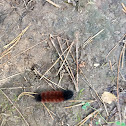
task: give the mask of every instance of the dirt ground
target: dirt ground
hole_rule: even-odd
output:
[[[126,80],[125,47],[126,19],[126,14],[123,10],[122,3],[126,4],[126,0],[67,0],[52,0],[57,6],[55,6],[45,0],[1,0],[0,3],[0,122],[1,126],[76,126],[82,120],[87,117],[87,119],[83,125],[84,126],[117,126],[115,125],[125,126],[126,114]],[[18,96],[23,92],[37,92],[51,90],[62,90],[60,88],[72,90],[74,93],[72,100],[81,100],[83,101],[73,102],[67,101],[59,103],[45,103],[45,107],[42,103],[36,102],[32,97],[24,95],[18,99]],[[119,106],[117,101],[114,101],[110,104],[101,102],[99,98],[106,90],[118,97],[120,105]],[[57,73],[62,64],[62,60],[59,60],[49,71],[49,69],[59,57],[61,54],[65,65],[71,68],[75,81],[71,79],[71,78],[64,64],[60,70],[58,75]],[[122,49],[124,53],[122,54],[121,61],[121,67],[118,68],[120,54]],[[90,103],[90,106],[83,110],[84,101],[86,103]],[[19,37],[19,34],[28,27],[27,31],[23,35]],[[16,41],[11,44],[6,48],[4,47],[16,38],[17,37]],[[74,59],[78,61],[79,68],[78,73],[76,62]],[[122,125],[115,122],[120,121],[120,117],[121,115]],[[78,86],[79,90],[77,93],[77,79],[78,81]],[[66,106],[70,106],[75,106],[70,108],[65,108]],[[46,108],[51,111],[51,116]],[[44,77],[40,79],[40,75],[44,75]],[[63,58],[63,52],[67,49],[65,53]],[[65,61],[65,60],[69,62],[69,66]],[[53,44],[54,41],[56,48],[56,50]],[[72,42],[74,46],[70,46]]]

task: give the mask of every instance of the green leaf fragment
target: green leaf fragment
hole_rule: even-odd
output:
[[[96,125],[100,124],[98,123],[100,122],[96,122]]]
[[[125,126],[125,123],[121,123],[121,126]]]
[[[116,123],[116,125],[120,125],[120,122],[118,121],[114,123]]]

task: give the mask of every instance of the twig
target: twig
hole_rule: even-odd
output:
[[[109,63],[111,71],[113,71],[112,68],[112,64],[110,59],[109,62]]]
[[[106,56],[106,59],[114,49],[118,46],[121,41],[122,43],[122,41],[126,36],[126,34],[123,35],[123,36],[117,43],[109,52]]]
[[[77,69],[76,67],[77,70],[76,83],[75,87],[77,92],[79,91],[78,84],[78,48],[79,44],[78,46],[79,39],[78,41],[79,33],[80,32],[76,32],[75,36],[76,46],[76,63]]]
[[[22,31],[14,40],[13,40],[8,44],[3,47],[6,48],[7,48],[11,45],[19,40],[23,34],[27,31],[31,24],[30,24],[23,30]]]
[[[73,41],[69,49],[63,62],[57,73],[57,75],[58,75],[63,66],[66,61],[70,51],[74,43]]]
[[[71,78],[73,80],[73,76],[72,76],[72,73],[70,73],[69,69],[70,69],[70,67],[68,61],[66,60],[67,65],[66,64],[64,64],[65,65],[65,67],[69,75],[70,75]],[[56,46],[53,40],[52,40],[53,39],[53,36],[50,34],[50,40],[51,41],[54,48],[55,48],[60,58],[60,54],[57,48],[56,48]],[[63,51],[58,36],[57,39],[62,53],[64,52]],[[61,57],[61,59],[63,63],[63,58]],[[63,55],[64,56],[64,55]],[[68,66],[67,66],[68,65]]]
[[[9,51],[10,52],[10,51],[14,46],[17,45],[18,42],[18,43],[22,36],[28,29],[30,26],[29,24],[23,31],[13,40],[10,43],[4,46],[4,48],[8,48],[8,49],[5,50],[5,51],[2,52],[0,59],[3,58],[4,56],[7,55]],[[11,47],[8,46],[12,45]],[[13,45],[12,44],[13,44]],[[9,47],[9,48],[8,47]]]
[[[101,111],[99,109],[95,111],[90,114],[80,122],[75,126],[82,126],[86,121],[92,117],[93,117],[93,116],[96,112]]]
[[[119,98],[119,79],[120,65],[123,53],[123,49],[124,47],[123,47],[120,54],[118,64],[117,77],[117,94],[118,108],[120,120],[120,124],[122,122],[121,115],[120,107]],[[125,44],[123,45],[125,46]]]
[[[121,3],[123,8],[124,9],[122,9],[125,14],[126,12],[126,6],[122,3]]]
[[[102,32],[105,30],[103,29],[101,30],[93,36],[88,38],[88,40],[84,43],[83,48],[89,43],[93,41],[93,39],[97,36]]]
[[[64,90],[66,90],[64,88],[52,81],[44,76],[43,78],[47,80],[58,87]]]
[[[123,62],[125,54],[125,50],[126,44],[124,44],[122,51],[122,59],[121,68],[123,68]]]
[[[22,73],[18,73],[10,76],[1,80],[0,81],[1,82],[9,79],[14,77],[23,73],[24,71]]]
[[[30,126],[22,114],[19,110],[14,104],[8,96],[0,89],[0,90],[2,93],[8,100],[14,107],[19,114],[22,118],[26,124],[28,126]]]
[[[53,120],[54,120],[54,119],[50,111],[42,101],[43,106],[46,108],[46,109]]]
[[[10,60],[16,57],[21,54],[26,52],[32,49],[43,42],[47,40],[46,38],[45,40],[43,40],[40,42],[32,46],[27,49],[24,50],[13,56],[13,57],[3,64],[1,65],[3,65],[7,64]],[[6,53],[7,54],[10,52]],[[2,58],[3,58],[3,57],[2,56]]]
[[[24,50],[20,52],[11,58],[14,58],[21,54],[26,52],[32,49],[43,42],[47,40],[46,38],[45,40],[43,40],[40,42],[32,46],[27,49]]]
[[[69,74],[75,86],[76,85],[76,81],[73,72],[71,69],[70,65],[69,64],[68,60],[66,60],[67,65],[65,64],[66,69],[69,75]],[[63,53],[63,50],[59,38],[57,37],[57,39],[62,53]],[[67,42],[68,40],[66,40],[66,43],[68,47],[70,47],[68,46],[68,42]],[[70,50],[70,53],[71,53],[71,50]],[[67,68],[67,65],[68,65],[68,68]],[[63,38],[62,38],[63,39]],[[59,55],[60,56],[60,55]],[[64,55],[63,56],[64,56]],[[63,59],[62,59],[63,60]],[[69,69],[68,69],[69,68]]]
[[[54,6],[58,8],[61,8],[61,6],[60,6],[57,4],[56,4],[50,0],[45,0]]]
[[[105,102],[104,104],[104,100],[103,102],[104,106],[107,116],[109,116],[109,115]]]
[[[51,89],[55,89],[54,90],[56,89],[52,86],[53,85],[49,83],[51,82],[49,82],[44,78],[43,78],[46,83],[51,87],[53,88]]]
[[[7,55],[11,53],[11,51],[6,52],[8,53],[3,54],[0,58],[0,60]]]
[[[54,82],[44,76],[43,77],[44,79],[50,82],[58,87],[62,89],[65,89]],[[37,73],[41,78],[42,74],[35,68],[34,67],[35,73]]]
[[[1,90],[5,90],[10,89],[8,90],[18,89],[22,89],[31,88],[33,87],[12,87],[8,88],[0,88]]]
[[[70,45],[60,56],[49,69],[41,76],[40,81],[45,75],[46,74],[55,66],[55,65],[59,60],[60,58],[61,60],[62,55],[72,46]]]
[[[83,102],[78,104],[65,107],[66,108],[70,108],[80,106],[85,104],[86,102],[91,103],[96,102],[93,100],[85,100],[85,101],[84,103],[84,99]]]
[[[66,108],[70,108],[74,107],[81,106],[85,104],[85,101],[84,103],[80,103],[78,104],[65,107]]]
[[[99,99],[103,103],[102,99],[99,97],[99,95],[98,95],[97,91],[93,88],[93,86],[90,84],[86,76],[84,75],[83,71],[81,70],[81,68],[79,68],[80,69],[80,73],[82,73],[83,77],[85,78],[85,80],[82,78],[83,81],[85,81],[88,84],[89,87],[91,87],[96,94]],[[71,55],[76,65],[76,61],[71,52]],[[86,81],[85,81],[86,80]]]

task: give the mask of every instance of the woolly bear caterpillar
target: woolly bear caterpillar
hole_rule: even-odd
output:
[[[70,90],[63,90],[61,91],[48,91],[37,94],[34,95],[36,101],[43,102],[60,102],[71,99],[73,96],[73,92]]]

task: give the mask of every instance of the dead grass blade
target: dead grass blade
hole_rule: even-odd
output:
[[[55,3],[50,0],[45,0],[54,6],[58,8],[61,8],[61,6]]]
[[[5,49],[6,49],[5,51],[2,52],[0,59],[2,59],[3,57],[6,56],[8,53],[19,41],[21,39],[22,35],[27,31],[30,26],[29,24],[26,28],[13,40],[10,43],[4,46]],[[12,46],[10,46],[11,44]],[[6,48],[8,48],[7,50]],[[13,44],[13,45],[12,44]],[[9,46],[10,46],[10,47]],[[9,48],[8,47],[9,47]]]
[[[126,12],[126,6],[122,3],[121,3],[123,8],[124,9],[122,9],[125,14]]]
[[[24,117],[17,107],[16,107],[9,97],[0,89],[0,90],[2,93],[8,100],[13,106],[22,118],[26,124],[27,126],[31,126],[29,124]]]
[[[18,97],[18,101],[22,96],[27,95],[34,98],[33,94],[37,94],[38,93],[30,92],[22,92]]]
[[[90,114],[80,122],[75,126],[80,126],[84,125],[84,123],[92,117],[95,116],[93,115],[99,111],[99,110],[100,109],[96,110]]]

